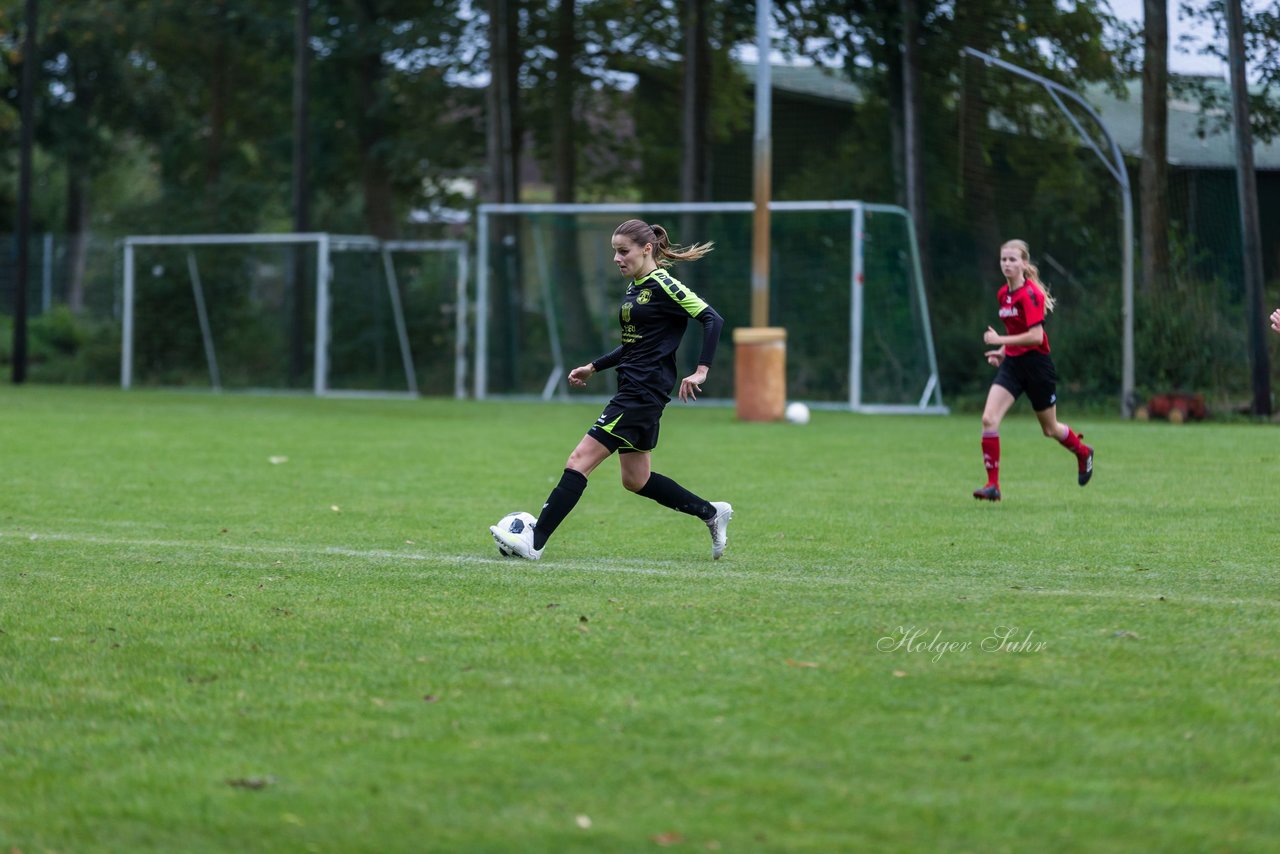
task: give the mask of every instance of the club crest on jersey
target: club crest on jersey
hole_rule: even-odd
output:
[[[651,290],[646,288],[640,291],[636,298],[636,303],[641,305],[646,304],[651,301],[652,295]]]

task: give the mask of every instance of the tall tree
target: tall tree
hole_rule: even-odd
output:
[[[1142,95],[1142,157],[1140,167],[1140,185],[1142,288],[1146,293],[1156,293],[1168,289],[1170,282],[1167,116],[1168,112],[1168,0],[1144,0]]]
[[[1243,263],[1251,370],[1254,395],[1252,410],[1255,415],[1269,416],[1272,410],[1268,348],[1266,343],[1263,268],[1261,256],[1259,212],[1249,110],[1243,20],[1241,0],[1226,0],[1233,121],[1235,136],[1237,186],[1240,210]]]
[[[42,148],[55,156],[65,175],[62,222],[68,243],[67,301],[74,313],[83,310],[87,251],[91,228],[93,180],[117,152],[120,132],[128,125],[133,97],[131,89],[137,72],[127,60],[133,41],[127,5],[116,0],[83,0],[52,9],[40,45],[43,84],[39,87],[40,123],[35,133]]]
[[[960,177],[965,220],[972,224],[975,240],[971,248],[972,270],[976,281],[985,282],[991,278],[990,273],[1001,236],[997,215],[995,183],[988,157],[990,144],[989,111],[992,105],[986,101],[989,72],[982,64],[962,59],[964,64],[961,76],[959,113],[960,133]],[[988,52],[993,48],[992,22],[983,0],[955,0],[955,29],[962,45]]]
[[[311,0],[296,0],[294,15],[294,60],[293,64],[291,190],[292,228],[296,233],[310,232],[310,171],[309,166],[310,144],[310,75],[311,57],[310,34]],[[305,372],[305,343],[307,339],[306,259],[308,254],[306,246],[299,245],[294,248],[291,261],[289,376],[292,385],[300,384]]]
[[[37,0],[26,0],[23,27],[22,67],[19,98],[21,116],[18,208],[16,228],[17,246],[16,260],[17,266],[14,301],[14,322],[12,346],[12,380],[16,385],[25,382],[27,369],[27,319],[26,302],[30,224],[30,209],[35,108],[34,90],[36,86],[38,10]]]
[[[521,135],[518,93],[520,62],[518,18],[510,0],[488,0],[489,60],[489,84],[487,92],[487,124],[488,200],[497,203],[519,202]],[[499,313],[501,358],[497,360],[507,389],[517,387],[518,377],[516,355],[522,351],[523,325],[520,321],[523,307],[518,236],[509,217],[498,217],[491,232],[491,247],[480,247],[481,252],[497,251],[493,262],[499,287],[496,292],[505,296],[505,310]]]
[[[683,203],[704,201],[710,198],[710,138],[709,127],[711,111],[711,48],[707,0],[687,0],[683,12],[683,73],[681,101],[681,162],[679,198]],[[688,285],[698,293],[710,293],[706,270],[702,265],[694,265],[681,273]],[[696,239],[701,218],[694,214],[684,214],[679,223],[679,238],[687,242]],[[687,348],[685,359],[690,370],[696,367],[692,348]]]
[[[1248,97],[1251,131],[1259,141],[1268,142],[1280,137],[1280,51],[1275,48],[1280,42],[1280,8],[1272,3],[1256,10],[1241,8],[1242,37],[1244,45],[1244,58],[1252,85]],[[1232,115],[1230,91],[1204,78],[1183,78],[1176,81],[1175,94],[1193,98],[1199,101],[1201,130],[1229,131]],[[1203,4],[1184,1],[1179,4],[1182,16],[1209,27],[1214,34],[1196,49],[1200,55],[1216,58],[1225,64],[1230,64],[1229,40],[1225,0],[1212,0]]]
[[[922,71],[920,45],[921,11],[919,0],[903,0],[901,5],[903,38],[902,67],[903,138],[906,206],[911,214],[919,245],[929,246],[929,236],[923,155],[923,132],[921,122],[921,91]],[[921,259],[926,281],[932,280],[930,253],[924,252]]]
[[[577,0],[559,0],[555,21],[555,49],[551,123],[552,133],[553,196],[556,203],[573,203],[577,198],[578,123],[574,110],[579,82],[578,63]],[[564,336],[567,342],[589,353],[598,346],[585,292],[580,262],[579,236],[576,217],[560,216],[554,220],[553,295],[560,297],[558,306],[547,306],[548,311],[561,310],[564,320]]]
[[[519,201],[519,167],[521,147],[521,132],[518,89],[519,85],[520,59],[518,18],[510,0],[488,0],[489,56],[489,81],[487,96],[488,199],[499,204]]]
[[[708,157],[711,75],[707,0],[687,0],[684,10],[684,55],[681,129],[682,137],[681,200],[687,202],[706,200],[709,189]]]

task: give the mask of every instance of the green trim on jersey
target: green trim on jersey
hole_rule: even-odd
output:
[[[692,317],[696,317],[709,306],[693,292],[661,268],[657,268],[641,279],[635,280],[634,284],[638,287],[651,279],[657,283],[667,294],[674,301],[683,308]]]

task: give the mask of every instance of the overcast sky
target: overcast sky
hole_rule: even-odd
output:
[[[1195,36],[1200,43],[1208,41],[1212,36],[1212,29],[1205,26],[1184,21],[1178,11],[1180,4],[1179,0],[1169,0],[1170,70],[1174,72],[1202,74],[1210,74],[1223,77],[1227,76],[1227,65],[1213,58],[1186,54],[1179,50],[1180,37],[1184,35]],[[1114,12],[1118,18],[1141,23],[1143,18],[1143,0],[1109,0]]]

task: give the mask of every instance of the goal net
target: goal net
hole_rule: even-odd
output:
[[[386,393],[465,395],[468,338],[467,305],[468,250],[462,241],[380,241],[372,237],[293,233],[128,236],[122,240],[122,386],[201,386],[216,389],[312,389],[315,394]]]
[[[619,223],[635,216],[666,227],[675,243],[715,242],[715,252],[696,263],[677,265],[672,273],[717,309],[726,321],[716,362],[705,387],[708,398],[734,398],[732,328],[750,325],[753,204],[749,203],[624,204],[488,204],[478,207],[474,390],[476,397],[511,396],[567,397],[566,371],[614,348],[618,342],[617,310],[623,286],[612,260],[611,235]],[[770,324],[788,329],[786,372],[788,398],[823,407],[869,412],[945,413],[915,237],[909,215],[900,207],[855,201],[771,202]],[[692,322],[679,354],[681,370],[693,371],[700,348],[700,326]],[[601,379],[614,383],[612,371]]]

